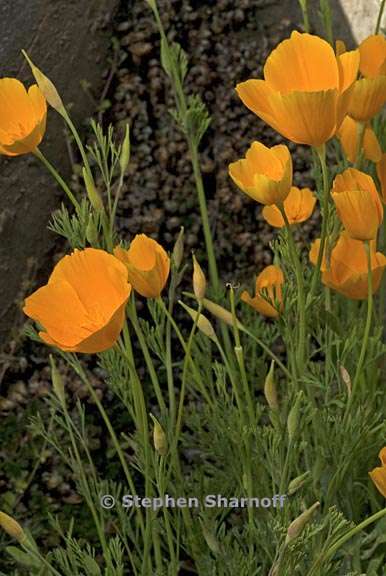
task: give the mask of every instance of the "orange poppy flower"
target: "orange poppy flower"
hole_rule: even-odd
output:
[[[378,178],[380,182],[381,188],[381,193],[382,199],[384,204],[386,204],[386,152],[384,153],[383,153],[380,160],[377,164],[376,169]]]
[[[290,188],[290,193],[284,201],[284,209],[290,224],[298,224],[308,219],[311,215],[315,206],[316,198],[312,191],[308,188],[304,188],[300,189],[294,186]],[[265,220],[272,226],[279,228],[285,227],[285,223],[282,215],[278,207],[273,205],[270,206],[265,206],[262,213]]]
[[[359,68],[363,77],[355,82],[352,97],[350,101],[348,113],[356,120],[361,121],[367,121],[377,114],[383,106],[386,100],[386,41],[383,35],[372,35],[365,39],[359,46],[360,60]]]
[[[356,79],[359,65],[359,50],[347,52],[337,57],[328,42],[314,35],[293,31],[290,38],[280,43],[269,56],[264,67],[264,80],[251,79],[237,85],[236,90],[245,105],[282,135],[294,142],[318,147],[335,135],[347,111],[352,87]]]
[[[24,313],[41,324],[45,329],[38,334],[47,343],[65,351],[88,353],[97,353],[111,348],[116,341],[123,326],[125,315],[125,306],[131,291],[126,268],[118,259],[104,251],[87,247],[84,251],[75,250],[72,254],[61,259],[54,269],[47,284],[35,292],[25,300]]]
[[[386,498],[386,447],[383,447],[379,453],[379,458],[381,462],[382,466],[374,468],[373,470],[369,472],[369,476],[377,488],[380,493]]]
[[[31,86],[27,92],[23,84],[18,80],[14,78],[0,78],[0,154],[11,156],[16,156],[29,153],[34,152],[42,140],[45,132],[46,125],[47,105],[44,97],[37,85]]]
[[[282,271],[278,266],[270,265],[265,268],[256,278],[256,283],[255,296],[251,297],[247,291],[244,291],[241,295],[241,300],[249,305],[265,316],[273,318],[277,318],[282,308],[283,299],[282,298],[282,285],[284,282],[284,276]]]
[[[342,124],[337,133],[338,138],[339,138],[347,159],[352,163],[356,162],[358,139],[358,127],[359,123],[354,120],[349,116],[346,116]],[[377,138],[374,132],[370,126],[366,126],[363,138],[363,149],[364,157],[369,160],[376,163],[381,159],[382,152]]]
[[[348,168],[342,173],[336,176],[333,183],[332,195],[337,211],[339,218],[347,231],[352,238],[360,240],[370,240],[376,238],[377,231],[383,219],[383,207],[373,180],[370,175],[353,168]]]
[[[285,145],[279,145],[269,148],[259,142],[254,141],[248,150],[245,158],[233,163],[229,164],[229,173],[231,177],[236,184],[242,191],[255,200],[266,205],[281,204],[288,195],[291,188],[292,180],[292,161],[290,153],[288,149]]]
[[[349,299],[358,300],[365,300],[368,296],[368,266],[366,250],[362,241],[353,239],[344,231],[343,231],[331,252],[330,259],[330,266],[327,267],[326,259],[323,256],[321,268],[323,284],[342,294]],[[381,283],[383,272],[386,265],[386,257],[381,253],[376,251],[376,246],[375,241],[370,241],[372,274],[373,294],[377,291]],[[316,265],[320,248],[320,238],[313,242],[309,256],[312,264]]]
[[[118,246],[114,250],[115,256],[124,263],[127,268],[129,281],[137,292],[143,296],[149,298],[155,298],[159,297],[168,279],[170,268],[170,260],[166,252],[159,243],[144,234],[140,234],[135,236],[130,245],[129,250],[125,250]]]

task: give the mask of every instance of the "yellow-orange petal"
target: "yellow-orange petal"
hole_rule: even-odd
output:
[[[241,295],[241,300],[250,306],[263,315],[271,318],[275,318],[279,317],[279,311],[266,300],[262,296],[256,295],[252,298],[247,291],[243,291]]]
[[[282,95],[276,92],[271,95],[271,104],[275,109],[276,116],[275,118],[276,126],[271,126],[286,137],[297,144],[305,144],[316,147],[320,146],[328,140],[335,134],[337,126],[338,101],[339,95],[338,90],[328,90],[323,92],[294,92],[284,95]]]
[[[250,79],[237,85],[236,90],[244,105],[278,132],[282,133],[277,115],[277,111],[275,107],[276,102],[274,101],[275,91],[270,87],[266,81],[257,79]]]
[[[299,189],[299,188],[293,186],[284,202],[284,209],[290,224],[295,224],[300,223],[308,219],[311,215],[316,202],[316,198],[312,191],[308,188]],[[265,206],[263,209],[263,216],[268,223],[272,226],[280,228],[285,226],[285,223],[281,213],[277,206],[273,205],[271,206]]]
[[[143,234],[140,234],[135,237],[131,243],[128,252],[117,246],[114,251],[115,256],[125,264],[127,268],[129,281],[135,290],[144,297],[151,298],[159,297],[168,279],[170,268],[170,260],[166,252],[159,243]]]
[[[382,75],[372,78],[364,78],[356,81],[354,85],[348,109],[348,114],[356,120],[364,122],[369,120],[377,114],[382,108],[386,100],[386,75]]]
[[[337,39],[335,43],[335,52],[337,56],[339,56],[346,52],[347,49],[346,46],[345,42],[343,40]]]
[[[332,89],[337,89],[339,85],[339,74],[335,54],[329,43],[317,36],[294,31],[289,39],[284,40],[275,48],[267,59],[264,69],[264,78],[274,90],[287,94],[294,91],[303,92],[317,92]]]
[[[349,116],[346,116],[338,132],[338,136],[340,140],[347,159],[352,163],[356,162],[357,149],[359,132],[359,124]],[[378,163],[382,154],[378,140],[374,132],[370,126],[366,126],[363,139],[363,150],[365,158]]]
[[[377,165],[376,169],[378,178],[380,182],[381,188],[381,195],[383,203],[386,204],[386,152],[384,152],[381,157]]]
[[[339,217],[342,223],[352,238],[359,240],[371,240],[376,238],[378,229],[380,222],[377,208],[372,199],[371,193],[367,190],[350,190],[338,193],[333,192],[332,195],[337,211]]]
[[[372,35],[363,40],[359,46],[360,58],[360,71],[363,76],[371,78],[380,74],[383,68],[386,58],[386,41],[383,35],[378,34],[376,35]]]
[[[360,55],[358,50],[354,50],[345,52],[338,56],[337,57],[337,61],[339,73],[339,89],[341,93],[345,92],[356,80],[358,72],[360,60]]]

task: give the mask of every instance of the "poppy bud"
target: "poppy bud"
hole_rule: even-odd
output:
[[[121,172],[122,176],[126,172],[130,159],[130,129],[129,124],[126,124],[125,135],[122,145],[119,159]]]
[[[197,318],[197,328],[213,341],[217,341],[217,337],[213,327],[209,320],[202,314],[186,305],[181,301],[179,301],[180,304],[189,314],[195,323]],[[198,315],[198,320],[197,317]]]
[[[311,507],[306,510],[291,523],[288,528],[286,537],[285,544],[287,544],[299,536],[308,522],[309,522],[315,510],[320,506],[320,502],[316,501]]]
[[[288,494],[289,496],[293,494],[303,486],[306,480],[310,473],[311,472],[307,471],[306,472],[293,479],[289,484],[288,489]]]
[[[196,258],[193,254],[193,285],[194,293],[197,299],[197,300],[201,300],[205,297],[206,289],[206,279],[205,275]]]
[[[288,416],[287,421],[287,429],[290,442],[292,441],[297,431],[299,420],[300,406],[302,397],[302,393],[300,392],[297,397],[294,404],[291,409]]]
[[[265,379],[264,386],[264,394],[268,404],[271,410],[278,410],[279,406],[275,381],[274,378],[274,361],[272,361],[270,369]]]
[[[184,249],[184,227],[181,227],[180,230],[179,234],[175,243],[172,254],[172,259],[177,270],[179,270],[180,267],[183,259]]]
[[[65,392],[62,378],[57,368],[54,357],[50,353],[49,357],[51,366],[51,378],[53,386],[54,391],[56,395],[60,401],[64,407],[66,402],[65,397]]]
[[[219,305],[205,298],[204,297],[203,302],[204,307],[208,310],[215,316],[227,324],[233,327],[234,323],[234,320],[231,312]],[[237,326],[240,330],[244,328],[240,321],[236,319]]]
[[[17,540],[21,543],[25,541],[27,537],[25,533],[19,523],[13,518],[5,513],[0,511],[0,526],[8,535]]]
[[[157,419],[151,414],[150,415],[154,423],[153,436],[153,441],[155,450],[162,456],[166,455],[168,448],[167,438],[165,433],[163,429]]]
[[[103,203],[101,198],[89,173],[85,167],[82,168],[82,173],[85,184],[88,197],[93,208],[98,212],[102,212],[104,209]]]
[[[35,66],[25,51],[26,50],[22,50],[22,53],[26,59],[31,69],[33,75],[36,81],[39,88],[43,94],[45,98],[51,107],[55,109],[59,114],[64,115],[65,113],[65,108],[56,88],[50,79],[42,73],[40,69]]]

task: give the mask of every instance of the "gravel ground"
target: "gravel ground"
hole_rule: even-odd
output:
[[[221,278],[225,281],[252,281],[254,275],[272,259],[268,244],[276,233],[262,220],[261,207],[236,190],[227,173],[227,165],[244,154],[252,140],[257,139],[269,145],[282,142],[282,138],[246,109],[238,99],[234,89],[236,83],[251,77],[261,77],[264,60],[279,41],[290,34],[297,21],[296,2],[241,0],[236,5],[232,0],[204,1],[159,0],[160,11],[170,39],[177,39],[188,53],[190,70],[186,84],[188,92],[199,92],[209,108],[212,123],[202,144],[202,165]],[[140,1],[125,1],[117,15],[114,34],[117,40],[116,64],[105,69],[106,91],[103,98],[112,102],[104,116],[117,127],[129,121],[132,135],[132,159],[118,214],[118,226],[125,239],[140,232],[155,236],[168,250],[172,247],[182,224],[186,232],[186,255],[192,249],[203,255],[203,244],[197,200],[186,143],[167,112],[173,105],[167,80],[159,64],[159,41],[150,10]],[[0,372],[0,414],[4,441],[0,447],[0,509],[10,505],[18,518],[34,517],[37,522],[42,510],[54,512],[67,503],[69,514],[73,513],[77,497],[72,479],[48,447],[32,478],[31,472],[39,457],[41,446],[35,442],[27,426],[27,417],[38,408],[44,410],[44,399],[50,388],[46,349],[31,342],[12,342]],[[309,150],[291,145],[294,163],[294,184],[311,187]],[[316,234],[318,213],[301,227],[302,240],[308,240]],[[88,402],[87,394],[73,377],[67,377],[69,391]],[[109,396],[99,375],[95,371],[95,384],[107,401]],[[96,425],[94,450],[98,451],[100,432]]]

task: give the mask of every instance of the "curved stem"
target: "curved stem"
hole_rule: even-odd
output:
[[[265,351],[267,355],[271,357],[281,369],[286,376],[291,380],[295,380],[293,376],[277,356],[271,351],[269,347],[264,344],[260,339],[247,329],[243,325],[240,329],[244,332],[250,337]]]
[[[44,155],[39,148],[35,148],[34,154],[45,166],[49,171],[64,191],[78,213],[80,210],[80,205],[74,196],[69,187],[52,164],[48,160]]]

